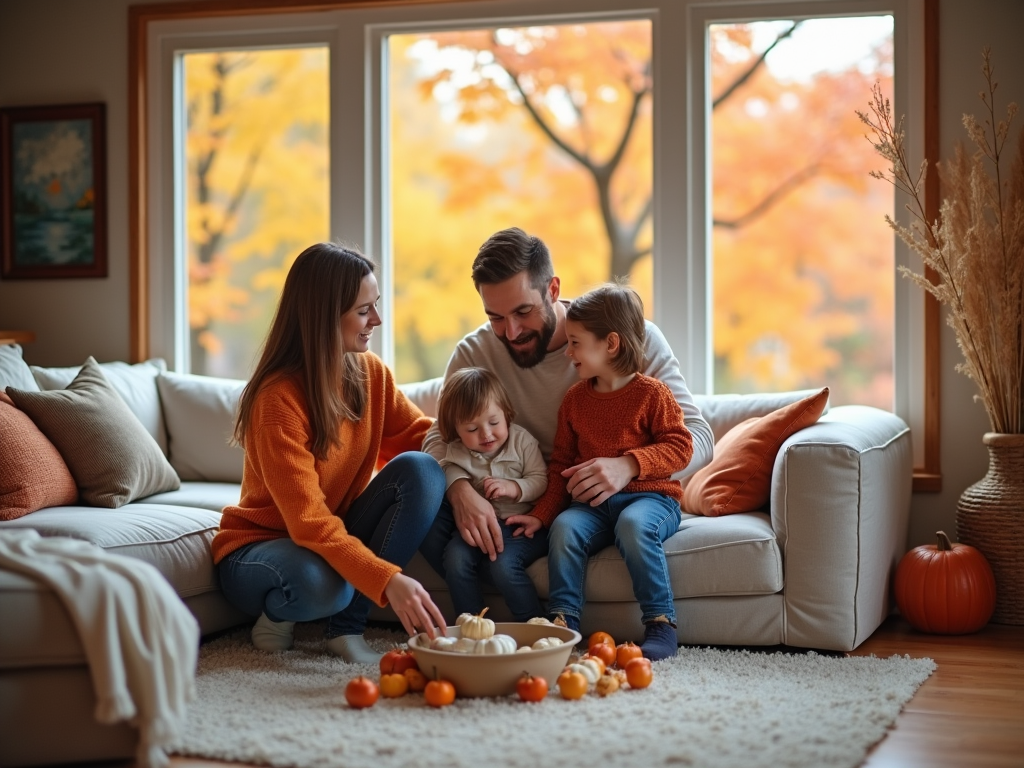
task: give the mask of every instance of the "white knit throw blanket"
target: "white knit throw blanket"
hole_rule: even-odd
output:
[[[110,554],[91,543],[68,538],[47,538],[30,529],[0,533],[0,567],[44,582],[56,591],[73,620],[85,651],[97,697],[96,720],[105,724],[127,721],[139,729],[138,764],[144,768],[161,768],[169,763],[164,747],[176,737],[185,719],[187,703],[195,699],[195,677],[199,640],[198,623],[156,567],[137,559]]]

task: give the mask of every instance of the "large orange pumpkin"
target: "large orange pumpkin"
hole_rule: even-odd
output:
[[[924,632],[940,634],[964,634],[978,631],[988,622],[995,608],[995,580],[989,563],[978,549],[965,544],[952,544],[944,532],[938,531],[936,545],[925,545],[914,548],[902,558],[897,568],[894,585],[896,602],[902,614],[914,628]]]

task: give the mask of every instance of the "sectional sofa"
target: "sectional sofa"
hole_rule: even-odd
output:
[[[869,407],[843,406],[829,409],[816,422],[785,439],[772,454],[769,500],[761,510],[715,517],[685,514],[679,530],[666,544],[679,622],[680,643],[744,646],[790,646],[840,651],[852,650],[870,636],[889,611],[890,579],[905,547],[912,478],[912,452],[908,426],[893,414]],[[46,507],[0,523],[0,532],[28,527],[45,536],[67,536],[90,541],[108,551],[151,563],[165,576],[198,620],[204,636],[253,620],[228,604],[219,589],[209,550],[223,506],[238,500],[242,466],[242,450],[228,443],[234,409],[244,382],[169,372],[161,359],[136,364],[104,363],[98,367],[176,475],[172,488],[132,499],[113,509],[75,502]],[[92,718],[93,696],[88,668],[71,620],[53,591],[25,576],[0,570],[0,729],[0,765],[26,765],[131,757],[137,736],[128,725],[98,726]],[[588,572],[583,633],[603,628],[621,639],[642,637],[640,616],[622,560],[612,547],[593,557]],[[775,412],[810,395],[806,392],[776,394],[695,396],[718,440],[738,423]],[[0,346],[0,389],[55,391],[71,386],[81,367],[45,368],[27,366],[17,345]],[[444,583],[418,555],[406,571],[423,582],[446,614],[452,613]],[[440,380],[402,386],[428,415],[434,412]],[[530,570],[542,598],[547,596],[546,560],[540,560]],[[491,615],[507,619],[507,610],[495,593]],[[376,609],[371,618],[394,619],[387,609]],[[53,723],[60,723],[61,739],[53,738]]]

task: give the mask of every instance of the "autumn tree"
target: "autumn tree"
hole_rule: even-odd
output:
[[[185,92],[187,115],[186,159],[188,174],[186,217],[189,264],[188,312],[191,335],[191,369],[196,372],[246,376],[257,346],[266,331],[290,262],[305,245],[328,236],[328,155],[327,151],[328,97],[325,49],[299,48],[276,50],[195,53],[185,56]],[[233,352],[226,371],[212,366],[209,357]]]
[[[892,292],[877,281],[892,272],[878,259],[891,258],[891,239],[880,227],[881,239],[855,231],[866,215],[861,198],[873,161],[854,114],[881,67],[891,62],[891,50],[876,51],[876,68],[817,73],[800,82],[780,82],[765,65],[769,54],[789,40],[803,22],[779,23],[771,43],[756,48],[751,25],[715,25],[710,32],[713,183],[715,352],[723,387],[742,389],[788,386],[835,376],[845,353],[875,371],[887,366],[884,347],[873,340],[886,336]],[[418,142],[400,125],[393,130],[418,146],[405,174],[392,182],[397,200],[400,185],[428,175],[442,181],[435,189],[452,209],[481,214],[502,189],[517,185],[522,202],[511,222],[529,221],[532,189],[542,185],[532,174],[548,178],[541,206],[544,230],[559,238],[559,221],[569,220],[576,231],[559,242],[559,272],[582,268],[590,276],[576,285],[632,274],[649,261],[651,245],[651,130],[650,27],[645,21],[508,29],[488,29],[424,35],[439,51],[461,50],[469,55],[418,78],[420,97],[455,112],[457,125],[485,125],[510,146],[497,161],[491,148],[485,160],[463,146],[449,146],[441,135],[433,145]],[[861,328],[866,304],[877,310],[874,329]],[[599,241],[591,240],[590,216],[598,216]],[[587,253],[583,267],[571,263],[580,251]],[[771,302],[758,292],[775,288]],[[461,258],[468,259],[485,234]],[[604,264],[595,275],[591,262]],[[533,144],[515,134],[529,133]]]

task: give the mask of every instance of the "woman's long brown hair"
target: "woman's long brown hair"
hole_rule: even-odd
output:
[[[340,446],[340,427],[343,420],[360,420],[366,407],[366,374],[359,354],[344,351],[341,329],[341,317],[354,306],[363,278],[375,270],[375,262],[353,249],[330,243],[318,243],[307,248],[298,256],[288,272],[277,310],[254,373],[242,392],[233,438],[241,446],[250,428],[254,402],[263,385],[281,376],[297,375],[303,385],[313,437],[310,450],[317,459],[324,459],[329,450]]]

